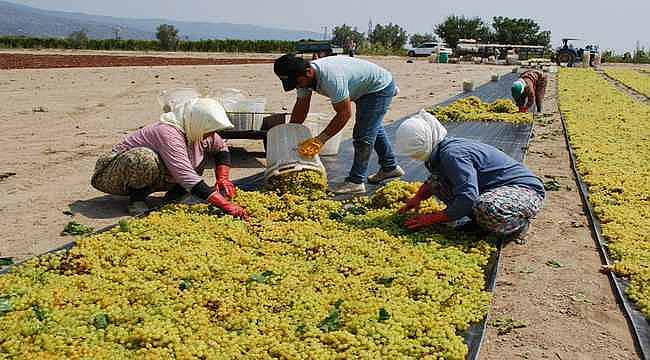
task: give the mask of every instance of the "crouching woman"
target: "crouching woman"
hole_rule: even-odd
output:
[[[530,220],[541,210],[545,194],[543,183],[530,170],[501,151],[487,144],[462,138],[447,137],[447,130],[431,115],[422,111],[419,115],[406,120],[396,131],[396,148],[397,152],[425,162],[427,168],[433,175],[421,187],[417,194],[398,211],[403,214],[412,209],[417,209],[422,201],[434,195],[447,204],[447,208],[443,211],[431,214],[414,216],[406,220],[405,227],[416,230],[438,223],[454,221],[467,216],[481,228],[497,235],[511,238],[523,244]]]
[[[230,161],[230,154],[224,140],[215,132],[224,128],[232,127],[222,106],[216,100],[205,98],[197,98],[179,105],[171,112],[164,113],[158,122],[140,129],[126,137],[122,142],[114,146],[111,152],[100,156],[97,161],[91,183],[97,190],[114,195],[129,196],[128,212],[132,215],[140,214],[148,210],[145,200],[150,193],[167,190],[163,203],[175,202],[189,193],[222,209],[230,215],[241,218],[248,217],[245,209],[228,201],[237,194],[235,187],[229,179]],[[216,177],[215,187],[207,185],[201,176],[205,168],[214,168]]]

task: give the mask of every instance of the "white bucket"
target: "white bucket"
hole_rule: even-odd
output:
[[[322,113],[309,113],[304,123],[304,125],[310,130],[312,137],[319,135],[329,124],[333,116]],[[337,155],[339,151],[342,135],[342,131],[341,131],[326,142],[321,149],[319,154],[323,156],[330,156]]]
[[[465,92],[470,92],[474,91],[474,82],[472,81],[464,80],[462,84],[464,93]]]
[[[300,155],[297,150],[299,144],[311,137],[309,129],[305,125],[289,123],[276,126],[270,129],[267,134],[266,160],[267,164],[267,168],[265,172],[265,179],[267,180],[273,177],[297,171],[306,170],[314,170],[325,174],[325,169],[319,157],[320,156],[306,157]]]

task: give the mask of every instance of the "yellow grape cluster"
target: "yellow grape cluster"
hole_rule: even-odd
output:
[[[638,92],[649,98],[650,98],[650,73],[643,73],[634,69],[624,68],[605,67],[604,70],[606,74],[628,86]]]
[[[615,260],[614,269],[621,276],[629,277],[630,283],[627,293],[637,304],[643,313],[650,319],[650,200],[650,106],[637,102],[608,83],[602,76],[589,69],[561,69],[559,81],[559,98],[561,110],[567,125],[568,134],[577,159],[578,169],[589,190],[589,200],[601,224],[603,234],[608,242],[608,249]]]
[[[511,100],[505,99],[499,99],[492,103],[484,103],[477,97],[472,96],[455,101],[447,106],[427,109],[427,111],[434,115],[440,122],[455,121],[486,121],[509,122],[517,124],[522,123],[531,123],[533,120],[532,114],[519,112],[517,107]]]
[[[407,182],[399,180],[395,180],[390,182],[386,185],[376,191],[370,198],[370,205],[374,208],[383,208],[397,210],[406,203],[406,201],[413,197],[423,183],[416,182]],[[422,202],[420,206],[420,214],[427,214],[444,210],[447,206],[441,201],[434,197],[432,197]]]
[[[169,206],[144,218],[134,219],[105,233],[84,238],[70,251],[38,257],[14,268],[10,274],[0,277],[0,358],[77,359],[194,359],[271,358],[290,359],[397,358],[464,359],[468,350],[461,335],[470,325],[485,318],[491,297],[485,290],[485,270],[494,245],[464,233],[408,232],[401,227],[404,218],[393,210],[417,189],[417,185],[401,184],[410,194],[396,196],[389,207],[371,207],[372,199],[362,198],[347,204],[327,199],[322,191],[320,196],[238,191],[236,201],[246,206],[252,217],[249,223],[224,215],[210,205]]]
[[[328,186],[326,177],[324,174],[314,170],[303,170],[275,176],[269,179],[267,183],[267,187],[274,192],[281,194],[292,194],[300,196],[321,196],[326,191]]]

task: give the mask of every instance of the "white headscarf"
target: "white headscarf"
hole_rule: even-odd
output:
[[[396,131],[395,150],[397,154],[406,155],[412,158],[424,161],[428,160],[431,154],[436,150],[438,145],[447,136],[447,130],[433,115],[422,109],[419,113],[405,120]]]
[[[174,126],[181,130],[190,144],[200,142],[205,134],[211,132],[233,127],[222,105],[214,99],[206,98],[195,98],[178,105],[170,112],[165,113],[161,115],[160,121]]]

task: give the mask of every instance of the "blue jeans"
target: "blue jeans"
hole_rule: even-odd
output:
[[[375,93],[365,95],[355,101],[356,105],[356,120],[353,132],[354,160],[352,167],[346,181],[360,184],[366,180],[369,161],[373,147],[378,156],[380,166],[383,171],[392,171],[397,167],[394,153],[383,126],[383,120],[395,94],[396,89],[394,81],[385,88]]]

